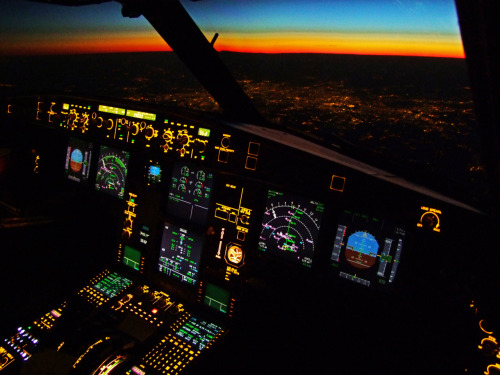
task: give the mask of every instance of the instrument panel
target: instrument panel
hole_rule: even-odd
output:
[[[127,203],[120,254],[136,270],[143,263],[142,270],[157,268],[168,274],[175,274],[173,260],[156,254],[170,247],[184,254],[189,240],[194,247],[188,253],[211,253],[209,262],[224,268],[222,284],[239,275],[246,265],[267,257],[288,267],[310,269],[314,272],[338,273],[340,279],[349,280],[368,288],[391,289],[398,279],[399,265],[403,267],[407,240],[406,232],[416,229],[420,206],[410,208],[415,216],[410,218],[398,199],[386,199],[387,184],[360,171],[318,156],[321,147],[305,141],[305,151],[270,140],[264,132],[259,136],[246,130],[244,124],[230,124],[184,113],[166,112],[163,108],[147,107],[131,102],[114,102],[72,97],[37,98],[32,109],[33,117],[27,119],[30,124],[50,129],[66,143],[65,173],[69,181],[86,185]],[[397,234],[384,238],[388,226],[395,226]],[[346,215],[358,223],[355,230],[345,220]],[[141,212],[143,206],[155,208],[151,214]],[[391,194],[402,194],[402,189],[391,187]],[[371,195],[375,197],[368,205],[362,199]],[[370,276],[366,279],[360,276],[368,272]],[[422,205],[433,201],[422,199]],[[196,284],[196,278],[189,277],[192,283]]]
[[[282,132],[196,114],[131,102],[62,96],[49,96],[11,101],[8,118],[18,126],[16,136],[36,148],[36,168],[30,170],[41,185],[50,186],[60,185],[61,199],[78,200],[96,206],[94,212],[109,211],[116,224],[111,252],[115,262],[108,269],[95,276],[77,293],[78,299],[49,314],[56,323],[60,316],[85,316],[91,308],[96,309],[121,338],[115,344],[102,337],[85,338],[85,348],[72,343],[60,350],[78,359],[73,363],[83,370],[96,364],[89,355],[111,345],[136,347],[102,359],[101,373],[112,373],[143,374],[180,373],[197,362],[201,353],[251,319],[261,322],[256,332],[270,322],[261,311],[263,304],[280,309],[284,300],[295,307],[297,314],[307,313],[310,304],[336,293],[352,299],[352,308],[358,308],[368,301],[389,305],[410,290],[418,275],[415,266],[424,264],[430,255],[421,253],[422,240],[436,242],[449,224],[447,213],[465,207],[403,180],[390,181],[394,176],[361,163],[356,164],[344,156],[338,157],[319,144]],[[21,346],[18,332],[10,348],[0,347],[10,359]],[[387,325],[394,315],[381,311],[369,329],[383,322]],[[357,326],[353,316],[339,313],[341,318]],[[238,362],[240,353],[235,353],[234,362]],[[349,336],[347,328],[338,331]]]

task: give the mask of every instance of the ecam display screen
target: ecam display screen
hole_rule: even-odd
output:
[[[158,263],[159,271],[166,274],[171,278],[186,284],[193,285],[198,281],[199,265],[203,243],[203,239],[201,235],[190,230],[170,223],[165,223],[163,230],[160,253]]]
[[[272,190],[269,190],[258,245],[259,250],[278,256],[303,265],[307,267],[311,267],[325,205],[318,202],[300,197],[290,194]]]
[[[401,259],[406,231],[389,220],[345,210],[335,230],[335,239],[330,258],[332,269],[340,277],[367,287],[375,287],[387,289],[392,286],[396,277]]]
[[[169,191],[167,207],[167,212],[178,217],[189,221],[196,224],[203,225],[207,219],[212,191],[213,177],[212,173],[203,168],[186,163],[176,163],[173,168]]]

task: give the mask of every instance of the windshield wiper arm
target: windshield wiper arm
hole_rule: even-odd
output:
[[[210,94],[223,110],[224,115],[231,119],[244,122],[265,123],[264,119],[223,62],[216,51],[178,0],[116,0],[122,4],[122,14],[126,17],[138,17],[142,14],[178,56]],[[112,1],[113,0],[29,0],[36,2],[73,6],[95,4]]]
[[[221,107],[225,115],[236,120],[263,123],[263,118],[254,106],[250,99],[237,82],[221,59],[216,51],[178,0],[121,0],[123,16],[136,17],[142,14],[151,24],[194,75],[213,97]]]

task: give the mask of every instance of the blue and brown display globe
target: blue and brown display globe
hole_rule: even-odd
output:
[[[77,173],[81,171],[83,166],[83,155],[80,149],[74,149],[71,153],[70,162],[70,166],[71,170]]]
[[[352,234],[348,239],[345,255],[348,262],[356,268],[363,269],[371,267],[376,263],[379,246],[374,236],[369,233],[363,231],[359,231]]]

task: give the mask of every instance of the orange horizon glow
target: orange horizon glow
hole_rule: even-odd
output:
[[[311,53],[334,54],[423,56],[430,57],[465,58],[460,36],[431,34],[425,35],[401,34],[349,33],[229,33],[220,37],[214,47],[219,51],[274,54],[283,53]],[[50,36],[45,36],[34,39],[17,38],[8,42],[0,42],[0,55],[44,55],[143,52],[149,52],[172,51],[160,36],[153,32],[133,33],[123,33],[94,35],[84,34],[70,37]]]

